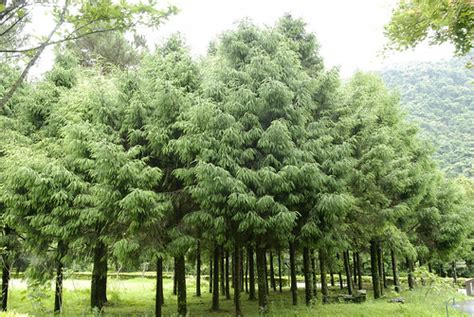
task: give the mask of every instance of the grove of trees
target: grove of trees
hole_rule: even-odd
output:
[[[202,262],[212,264],[212,310],[219,310],[221,288],[228,298],[233,297],[236,316],[242,316],[241,305],[245,288],[250,300],[258,299],[255,311],[267,312],[269,288],[281,289],[281,262],[288,258],[292,304],[298,304],[297,273],[304,274],[304,303],[313,304],[321,291],[322,304],[330,302],[328,276],[343,271],[349,295],[362,288],[363,259],[369,259],[374,298],[379,298],[387,287],[386,277],[391,267],[395,289],[400,289],[399,269],[408,270],[409,288],[415,287],[414,268],[420,264],[444,273],[444,266],[471,256],[459,250],[472,250],[472,180],[454,181],[444,176],[433,160],[431,147],[418,134],[418,128],[404,118],[395,93],[388,91],[379,77],[357,72],[349,82],[341,82],[337,70],[325,68],[315,36],[305,30],[305,23],[286,14],[273,27],[259,27],[245,20],[210,44],[208,55],[199,60],[193,59],[180,35],[173,36],[155,51],[105,55],[111,48],[92,40],[79,52],[65,44],[57,51],[55,66],[38,82],[21,84],[0,110],[0,223],[2,227],[2,311],[7,309],[9,275],[17,258],[26,253],[35,259],[29,263],[27,277],[37,282],[55,280],[55,311],[62,311],[63,270],[75,262],[92,269],[90,306],[101,311],[107,301],[107,273],[114,262],[132,267],[145,260],[156,264],[156,316],[160,316],[163,303],[163,263],[173,261],[179,316],[187,315],[186,262],[195,261],[196,295],[201,295]],[[6,96],[22,70],[4,63],[0,65],[0,97]],[[119,35],[113,43],[128,51],[136,49]],[[233,295],[228,277],[232,275]]]

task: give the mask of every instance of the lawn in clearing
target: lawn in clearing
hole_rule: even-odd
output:
[[[389,290],[385,290],[385,296],[378,300],[372,300],[369,291],[367,303],[359,304],[346,304],[342,303],[322,305],[319,292],[318,300],[312,305],[308,307],[304,304],[304,290],[299,289],[299,306],[291,306],[291,295],[287,287],[282,293],[270,291],[269,298],[269,316],[382,316],[446,316],[446,302],[454,297],[457,301],[466,300],[465,296],[456,293],[454,289],[441,289],[433,287],[420,287],[413,291],[405,290],[399,295]],[[154,316],[155,280],[151,277],[136,277],[132,278],[110,275],[108,282],[108,302],[104,309],[103,316]],[[36,316],[52,316],[53,298],[53,289],[32,288],[28,289],[26,283],[18,279],[12,279],[9,300],[9,310]],[[62,316],[95,316],[89,307],[90,280],[68,278],[64,283],[64,302]],[[233,316],[234,309],[232,300],[227,300],[222,295],[220,302],[221,310],[217,312],[210,312],[211,298],[207,281],[202,280],[202,297],[195,297],[195,280],[190,275],[187,279],[188,293],[188,306],[189,316],[205,316],[210,317]],[[172,295],[172,280],[168,278],[164,280],[164,290],[165,304],[163,308],[163,316],[177,316],[176,296]],[[248,294],[242,293],[242,309],[245,316],[259,316],[257,301],[247,301]],[[405,303],[389,303],[388,299],[401,296],[405,299]],[[449,307],[449,316],[468,316]],[[337,287],[330,287],[331,293],[336,294],[342,291]]]

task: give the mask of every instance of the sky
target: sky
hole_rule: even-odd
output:
[[[150,43],[159,43],[175,32],[180,32],[186,40],[194,56],[205,55],[210,41],[214,40],[224,31],[233,28],[238,21],[244,18],[249,18],[258,25],[273,25],[277,19],[286,13],[290,13],[294,17],[303,19],[307,24],[307,30],[316,34],[320,45],[320,51],[328,67],[339,67],[342,77],[348,77],[358,70],[370,71],[400,63],[415,61],[430,61],[449,57],[453,55],[453,49],[450,45],[430,46],[423,44],[415,49],[403,52],[382,52],[386,40],[383,33],[385,24],[389,21],[393,9],[399,0],[210,0],[175,0],[166,2],[175,5],[180,9],[179,13],[171,18],[156,31],[147,30],[143,33]],[[52,53],[50,49],[38,64],[35,73],[41,73],[52,66]],[[42,30],[49,30],[51,26],[46,23],[34,23]]]

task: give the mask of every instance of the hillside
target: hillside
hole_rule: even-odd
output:
[[[407,111],[409,119],[418,122],[422,130],[422,134],[434,143],[436,150],[435,157],[449,176],[464,175],[473,178],[474,144],[474,70],[466,68],[467,59],[454,58],[446,61],[400,65],[392,69],[386,69],[380,72],[382,77],[390,88],[397,90],[400,94],[402,107]]]

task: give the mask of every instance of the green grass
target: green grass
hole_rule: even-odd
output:
[[[352,316],[446,316],[445,307],[445,302],[451,298],[456,297],[458,301],[466,298],[449,289],[437,290],[430,288],[419,288],[413,291],[404,291],[399,295],[387,291],[385,297],[376,301],[372,299],[369,291],[368,301],[362,304],[334,304],[322,305],[319,300],[313,305],[309,307],[304,305],[304,291],[299,289],[299,298],[300,304],[296,306],[291,306],[291,296],[287,288],[283,293],[270,291],[268,316]],[[155,280],[148,278],[118,278],[110,276],[108,282],[108,295],[109,303],[105,306],[104,316],[153,316],[154,310],[154,294]],[[52,316],[53,298],[53,290],[27,290],[25,286],[16,284],[11,288],[9,300],[9,311],[36,316]],[[202,285],[203,296],[199,298],[194,295],[194,281],[190,276],[187,280],[188,290],[188,306],[189,316],[202,316],[211,317],[232,316],[234,311],[232,300],[226,300],[221,296],[221,310],[217,312],[210,312],[211,296],[208,292],[208,283],[203,280]],[[94,316],[89,307],[89,283],[84,280],[68,280],[68,288],[64,292],[64,310],[62,316]],[[165,316],[176,316],[176,297],[172,295],[172,283],[170,279],[166,279],[164,283],[165,292],[165,304],[163,311]],[[259,316],[257,302],[248,301],[246,293],[242,293],[242,305],[244,316]],[[402,295],[405,299],[405,304],[389,303],[388,299]],[[450,308],[450,316],[466,316]],[[332,293],[339,293],[338,287],[330,289]],[[15,315],[0,315],[2,317],[6,316],[11,317]],[[72,282],[76,284],[72,290]]]

